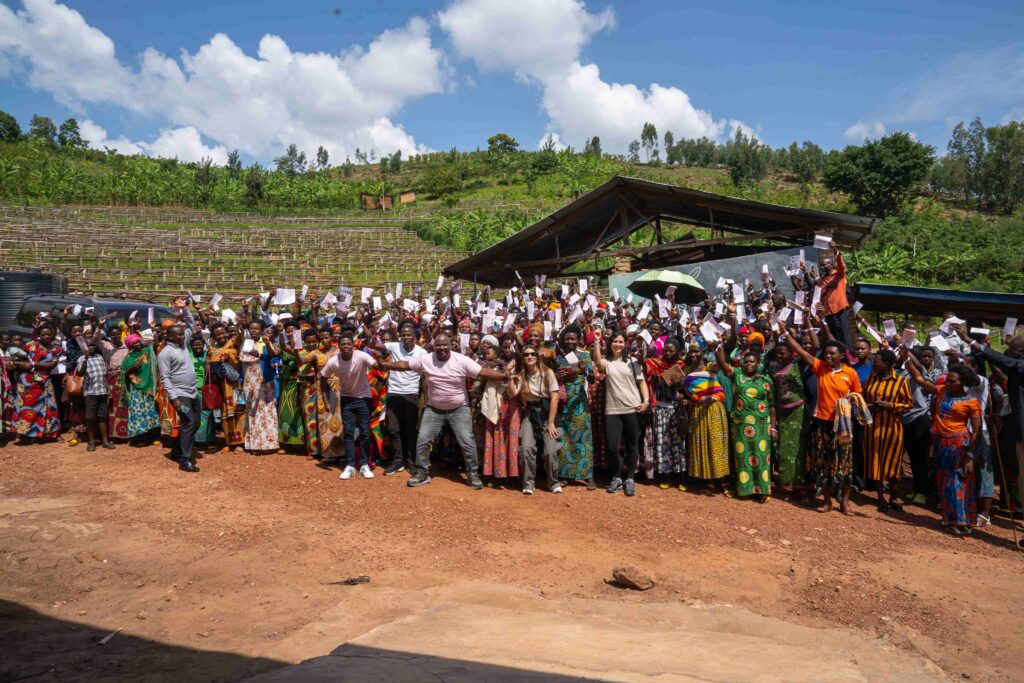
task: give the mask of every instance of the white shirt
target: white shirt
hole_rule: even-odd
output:
[[[420,374],[413,371],[396,371],[392,370],[389,375],[388,386],[388,393],[408,395],[419,395]],[[395,361],[407,361],[415,357],[427,355],[428,351],[415,344],[411,352],[406,352],[401,342],[386,342],[385,346]]]

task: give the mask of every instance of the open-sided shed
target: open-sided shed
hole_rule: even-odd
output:
[[[830,233],[838,244],[848,247],[860,246],[880,219],[784,206],[618,176],[505,240],[447,267],[446,275],[498,285],[514,283],[516,269],[524,277],[535,274],[558,274],[582,261],[604,257],[626,257],[632,260],[631,270],[655,268],[749,253],[755,249],[742,243],[756,240],[780,245],[806,245],[818,233]],[[691,234],[669,242],[662,233],[666,223],[709,229],[712,236],[702,240]],[[654,238],[649,245],[631,243],[630,236],[647,225],[653,228]],[[609,247],[621,240],[622,244],[614,249]]]

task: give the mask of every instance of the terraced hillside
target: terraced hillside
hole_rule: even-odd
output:
[[[19,270],[32,267],[67,275],[70,290],[102,297],[141,297],[155,301],[184,290],[221,294],[229,301],[274,286],[308,285],[314,291],[336,290],[339,284],[378,285],[390,282],[418,283],[435,281],[441,268],[463,256],[458,252],[425,242],[401,226],[409,218],[430,216],[422,211],[399,215],[356,212],[294,216],[266,216],[238,213],[222,213],[176,208],[169,209],[76,207],[46,208],[0,207],[0,261],[4,268]]]

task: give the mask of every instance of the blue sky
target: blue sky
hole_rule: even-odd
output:
[[[574,0],[451,0],[443,2],[348,1],[203,3],[186,0],[106,1],[0,0],[0,106],[26,124],[32,113],[78,118],[92,143],[158,155],[220,158],[237,146],[247,159],[268,160],[292,140],[311,151],[323,143],[338,162],[357,147],[383,152],[485,147],[488,135],[504,130],[532,149],[549,132],[577,148],[591,135],[600,135],[606,151],[622,151],[647,119],[682,136],[727,137],[739,125],[775,147],[808,138],[829,149],[894,130],[907,130],[943,151],[954,123],[980,116],[989,124],[1024,118],[1024,6],[1019,2],[862,2],[848,9],[809,2],[746,2],[695,4],[650,0],[599,3]]]

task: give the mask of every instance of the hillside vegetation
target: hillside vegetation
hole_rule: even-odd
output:
[[[36,116],[27,135],[0,115],[0,203],[24,205],[174,206],[275,215],[346,214],[359,211],[361,194],[390,195],[414,189],[419,199],[393,213],[421,237],[457,251],[475,251],[493,244],[618,174],[785,205],[881,216],[885,219],[867,245],[849,259],[854,278],[870,281],[1024,292],[1024,127],[1017,123],[985,128],[980,121],[955,129],[947,154],[937,159],[933,149],[902,133],[826,153],[810,141],[775,150],[740,133],[723,145],[709,140],[676,140],[669,131],[661,139],[648,123],[625,157],[603,154],[595,136],[582,151],[556,148],[552,140],[537,152],[521,151],[516,140],[502,133],[489,138],[486,149],[467,152],[454,150],[403,158],[399,152],[381,157],[357,150],[357,158],[334,166],[323,148],[311,161],[292,144],[270,169],[254,164],[244,168],[235,152],[224,166],[133,156],[87,149],[71,119],[58,128]]]

